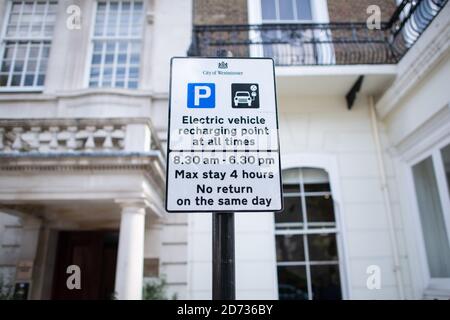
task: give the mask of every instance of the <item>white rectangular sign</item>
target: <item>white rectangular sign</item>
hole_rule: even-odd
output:
[[[170,212],[215,212],[226,211],[231,212],[274,211],[282,211],[282,199],[277,110],[273,59],[267,58],[172,58],[169,111],[169,131],[167,161],[166,210]]]

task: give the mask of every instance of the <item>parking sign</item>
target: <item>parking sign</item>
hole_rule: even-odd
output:
[[[277,111],[273,60],[265,58],[174,58],[171,61],[171,72],[167,161],[166,206],[167,212],[262,212],[282,210],[282,199]]]
[[[188,83],[188,92],[187,96],[188,101],[187,104],[188,108],[215,108],[215,83]]]

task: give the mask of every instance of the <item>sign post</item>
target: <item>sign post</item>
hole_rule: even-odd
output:
[[[213,262],[212,269],[212,281],[213,286],[212,291],[212,296],[213,300],[235,300],[235,247],[234,212],[218,212],[213,214],[212,250],[212,258]]]
[[[273,212],[282,210],[282,198],[277,111],[273,60],[268,58],[172,58],[169,109],[169,130],[167,156],[166,187],[166,211],[171,212],[213,212],[213,299],[235,300],[234,233],[234,212]]]

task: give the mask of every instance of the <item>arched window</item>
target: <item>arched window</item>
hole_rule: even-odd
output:
[[[275,215],[275,229],[279,299],[302,299],[306,300],[341,299],[342,295],[339,266],[337,238],[337,227],[333,199],[327,172],[321,169],[309,168],[283,170],[283,177],[284,211]]]

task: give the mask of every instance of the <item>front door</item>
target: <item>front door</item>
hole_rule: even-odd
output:
[[[54,275],[52,299],[113,299],[118,239],[118,232],[104,231],[86,231],[68,232],[64,231],[59,233],[57,254],[56,258]],[[81,289],[69,289],[67,285],[67,279],[73,273],[67,273],[67,268],[71,265],[75,265],[79,267],[81,272]]]

